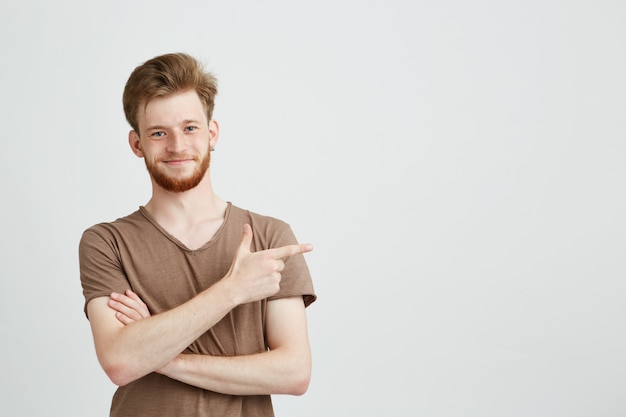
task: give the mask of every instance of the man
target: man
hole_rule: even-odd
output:
[[[111,222],[96,225],[84,231],[79,248],[81,281],[85,298],[85,312],[89,319],[99,362],[112,381],[119,386],[112,400],[111,416],[273,416],[271,394],[302,395],[308,388],[311,370],[311,357],[307,331],[305,308],[316,299],[308,269],[302,254],[313,249],[309,244],[298,244],[289,226],[282,221],[243,210],[219,198],[212,189],[209,168],[211,154],[218,140],[219,127],[212,115],[217,86],[215,78],[204,71],[195,59],[185,54],[167,54],[149,60],[135,69],[126,84],[123,100],[126,117],[131,127],[129,142],[132,151],[145,161],[152,182],[152,195],[147,204],[128,216]]]

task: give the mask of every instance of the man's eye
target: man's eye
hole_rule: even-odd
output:
[[[154,137],[161,137],[165,135],[165,133],[161,131],[159,131],[152,133],[151,136]]]
[[[187,126],[186,128],[185,126],[185,131],[190,132],[197,130],[197,127],[195,126]]]

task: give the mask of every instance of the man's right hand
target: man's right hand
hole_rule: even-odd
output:
[[[250,250],[253,234],[250,224],[244,224],[242,240],[230,269],[222,282],[228,285],[230,297],[237,305],[260,300],[276,294],[280,288],[281,273],[285,266],[284,261],[291,256],[312,251],[314,246],[307,244],[296,244],[254,252]]]

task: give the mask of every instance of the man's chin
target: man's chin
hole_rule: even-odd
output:
[[[190,174],[184,177],[180,171],[178,175],[174,176],[167,172],[167,170],[158,169],[156,166],[152,166],[147,163],[145,164],[151,177],[154,183],[164,190],[169,192],[176,193],[184,192],[193,189],[201,182],[209,167],[210,159],[206,158],[199,167]]]
[[[204,175],[197,174],[190,177],[184,178],[173,178],[163,175],[159,174],[155,175],[151,174],[152,179],[158,186],[166,191],[174,193],[178,193],[183,192],[190,190],[194,188],[202,181]]]

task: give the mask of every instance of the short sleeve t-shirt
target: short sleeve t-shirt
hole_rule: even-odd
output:
[[[229,202],[223,224],[210,241],[198,249],[191,250],[162,228],[143,207],[128,216],[109,223],[102,223],[91,227],[84,232],[79,245],[80,275],[86,306],[92,299],[131,289],[144,301],[153,315],[175,308],[214,284],[227,274],[241,241],[243,226],[246,222],[252,226],[253,233],[252,252],[297,243],[296,239],[289,225],[280,220],[240,209]],[[155,373],[151,373],[117,390],[112,401],[111,416],[226,416],[273,416],[271,396],[235,396],[221,394],[191,386]],[[269,299],[238,306],[187,348],[184,353],[230,356],[254,354],[268,350],[265,338],[265,313],[267,300],[301,295],[306,306],[315,301],[316,297],[304,256],[299,254],[285,260],[279,292]]]

